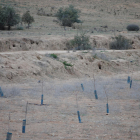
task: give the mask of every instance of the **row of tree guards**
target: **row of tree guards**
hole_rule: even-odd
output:
[[[25,132],[26,128],[26,119],[27,113],[28,101],[26,104],[25,118],[22,122],[22,133],[25,133],[26,131]],[[76,95],[76,100],[77,112],[79,123],[82,123],[81,119],[80,114],[78,103],[77,92]],[[12,133],[9,132],[10,115],[10,113],[9,113],[8,128],[8,130],[6,140],[11,140],[12,138]],[[107,96],[105,85],[104,88],[104,92],[106,96],[107,101],[106,106],[106,113],[107,113],[106,115],[110,114],[109,113],[109,109],[108,98],[108,94]],[[94,81],[94,91],[95,99],[98,100],[98,96],[96,88],[95,78],[93,75]],[[130,84],[130,90],[132,86],[132,77],[128,76],[127,81],[128,84]],[[41,101],[41,105],[43,105],[43,79],[42,81],[42,88]],[[3,97],[4,95],[0,86],[0,97]],[[82,91],[84,92],[84,86],[85,85],[81,84]]]

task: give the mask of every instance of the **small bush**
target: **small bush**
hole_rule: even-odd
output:
[[[89,40],[89,35],[88,37],[85,33],[81,33],[80,37],[79,35],[77,35],[74,37],[75,38],[71,40],[70,39],[69,44],[71,47],[72,49],[73,47],[77,50],[87,50],[91,49],[90,41]]]
[[[65,60],[63,63],[65,67],[66,70],[68,65],[69,66],[72,67],[73,65],[69,63],[68,64]]]
[[[67,26],[71,27],[73,24],[73,23],[77,22],[78,23],[82,22],[78,19],[79,17],[80,10],[79,12],[79,10],[74,8],[74,6],[70,5],[69,7],[63,8],[62,7],[57,11],[56,16],[62,26]]]
[[[128,31],[139,31],[139,26],[134,24],[130,24],[132,25],[128,25],[127,28]]]
[[[72,68],[73,65],[69,63],[68,63],[65,61],[62,63],[66,66],[71,66]]]
[[[113,39],[114,41],[109,44],[110,48],[111,49],[122,50],[131,49],[132,47],[129,40],[124,37],[120,35],[118,36],[117,36],[114,38]]]
[[[59,57],[55,54],[50,54],[50,56],[56,59]]]

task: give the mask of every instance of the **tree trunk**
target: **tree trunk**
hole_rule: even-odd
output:
[[[5,27],[4,26],[0,26],[0,30],[5,30]]]
[[[29,23],[28,25],[28,30],[29,28]]]
[[[10,24],[9,26],[8,24],[8,30],[12,29],[11,28]]]

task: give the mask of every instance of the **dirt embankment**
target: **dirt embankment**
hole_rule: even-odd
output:
[[[21,51],[38,50],[67,50],[67,40],[68,42],[69,38],[60,38],[56,37],[52,38],[27,38],[23,37],[25,38],[1,38],[0,41],[0,52],[11,51]],[[98,48],[104,48],[109,49],[109,44],[112,40],[112,38],[111,36],[95,35],[97,36],[92,36],[90,37],[90,41],[92,46]],[[134,36],[127,36],[128,40],[129,38],[133,47],[133,49],[139,49],[140,47],[140,36],[136,35]]]
[[[38,50],[65,50],[66,42],[66,41],[61,39],[61,40],[48,39],[47,41],[47,39],[31,38],[7,38],[5,39],[0,39],[0,52],[11,51],[21,51]]]
[[[41,51],[31,51],[21,52],[1,53],[0,56],[0,79],[3,79],[3,81],[17,81],[25,79],[27,80],[34,79],[39,79],[43,76],[44,78],[51,79],[63,79],[78,78],[93,77],[93,74],[100,75],[104,75],[104,76],[117,74],[122,73],[129,73],[136,72],[140,71],[140,52],[137,50],[123,51],[99,50],[98,50],[94,52],[80,51],[82,52],[72,52],[68,53],[56,54],[58,58],[53,58],[49,53],[48,55],[47,50],[45,54],[39,53]],[[131,63],[129,62],[132,61]]]

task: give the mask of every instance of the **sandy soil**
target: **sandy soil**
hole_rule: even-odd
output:
[[[36,21],[31,25],[30,29],[26,29],[26,25],[23,24],[13,27],[11,31],[0,31],[0,86],[4,95],[3,97],[0,97],[0,140],[4,140],[8,131],[12,133],[12,140],[88,140],[140,140],[140,52],[140,37],[139,32],[127,32],[126,27],[130,24],[136,24],[140,27],[140,5],[138,0],[85,0],[42,0],[38,1],[34,0],[1,0],[0,4],[11,4],[18,12],[21,15],[29,9],[31,14]],[[84,24],[74,24],[73,27],[66,27],[66,30],[59,25],[55,16],[56,11],[62,6],[67,6],[72,3],[76,8],[81,9],[80,19]],[[81,31],[90,36],[90,41],[92,46],[97,48],[92,51],[67,51],[67,41],[72,38],[78,33],[79,35]],[[133,50],[109,50],[109,43],[115,35],[122,35],[129,39],[132,45]],[[22,121],[25,119],[26,105],[28,101],[26,121],[26,133],[22,134]],[[132,86],[130,89],[130,83],[126,83],[129,75],[132,81]],[[82,123],[79,123],[77,112],[79,110]],[[44,104],[41,106],[41,95],[44,94]],[[108,98],[109,112],[107,115],[106,108]],[[98,99],[95,99],[94,90],[97,90]],[[24,30],[17,30],[17,26],[23,26]],[[44,16],[39,10],[43,8]],[[83,83],[84,91],[80,87]],[[53,58],[54,54],[57,58]],[[10,122],[9,119],[9,112],[10,114]]]
[[[74,52],[70,51],[69,53],[65,51],[33,51],[11,52],[4,52],[0,53],[0,68],[1,66],[0,76],[3,81],[9,81],[9,82],[13,81],[18,82],[23,80],[36,79],[37,79],[43,76],[47,77],[49,79],[61,79],[78,78],[93,77],[93,73],[97,75],[112,75],[119,74],[123,73],[136,72],[140,70],[140,62],[139,58],[140,56],[140,51],[138,50],[125,51],[97,50],[93,50],[95,51],[80,51]],[[50,55],[54,54],[58,57],[55,59]],[[65,61],[68,65],[72,65],[70,66],[64,65]]]
[[[0,139],[5,139],[8,128],[8,116],[10,111],[9,131],[13,134],[11,139],[18,140],[39,140],[52,139],[56,140],[60,139],[65,140],[73,140],[84,139],[91,140],[96,139],[103,140],[114,139],[125,140],[130,139],[139,140],[140,136],[140,125],[139,121],[140,97],[139,93],[140,89],[140,68],[139,57],[140,53],[139,50],[120,51],[100,50],[90,52],[84,51],[78,52],[74,52],[54,51],[54,53],[59,57],[56,60],[49,55],[53,53],[53,51],[15,52],[4,52],[0,53],[1,59],[0,68],[1,66],[1,78],[0,82],[4,97],[0,97],[0,127]],[[25,119],[25,111],[27,100],[28,102],[28,108],[26,130],[25,134],[22,133],[22,120]],[[130,76],[133,81],[132,87],[130,90],[130,84],[127,83],[127,77]],[[105,92],[106,91],[108,97],[109,111],[108,116],[106,113],[106,108],[107,98]],[[62,62],[66,61],[74,66],[71,67],[65,67]],[[79,123],[77,114],[77,110],[80,112],[82,123]],[[41,105],[41,95],[43,91],[44,97],[44,105]],[[94,91],[96,89],[97,90],[98,100],[95,99]],[[93,73],[95,77],[95,87],[94,89],[94,84]],[[81,84],[84,86],[84,91],[82,91]],[[78,108],[76,102],[76,94],[77,96]],[[101,69],[99,68],[99,64],[101,65]]]
[[[8,116],[10,111],[10,120],[9,131],[12,132],[12,139],[17,140],[35,140],[42,139],[40,140],[50,139],[59,140],[57,139],[66,140],[72,140],[84,139],[88,140],[97,139],[102,140],[115,139],[124,140],[130,139],[139,140],[140,136],[140,111],[139,113],[140,105],[140,97],[139,93],[140,89],[140,81],[134,78],[138,75],[133,76],[133,84],[131,89],[129,88],[129,84],[127,84],[127,75],[116,75],[118,76],[108,77],[95,76],[96,82],[95,87],[96,87],[98,98],[98,100],[95,99],[94,92],[94,80],[91,78],[77,79],[73,79],[64,81],[60,80],[56,81],[56,80],[49,81],[43,80],[44,105],[40,105],[40,100],[42,92],[42,83],[38,83],[37,80],[33,82],[28,82],[21,84],[0,84],[5,94],[3,98],[0,98],[1,105],[0,110],[0,127],[0,139],[6,139],[6,133],[8,130]],[[28,111],[27,116],[26,132],[24,135],[22,132],[22,120],[25,119],[25,111],[27,100],[28,102]],[[109,111],[108,116],[106,113],[106,107],[107,99],[104,90],[104,85],[108,97]],[[77,115],[77,110],[80,112],[82,123],[79,123]],[[84,91],[82,91],[81,82],[84,86]],[[76,103],[76,96],[77,94],[78,109]]]

